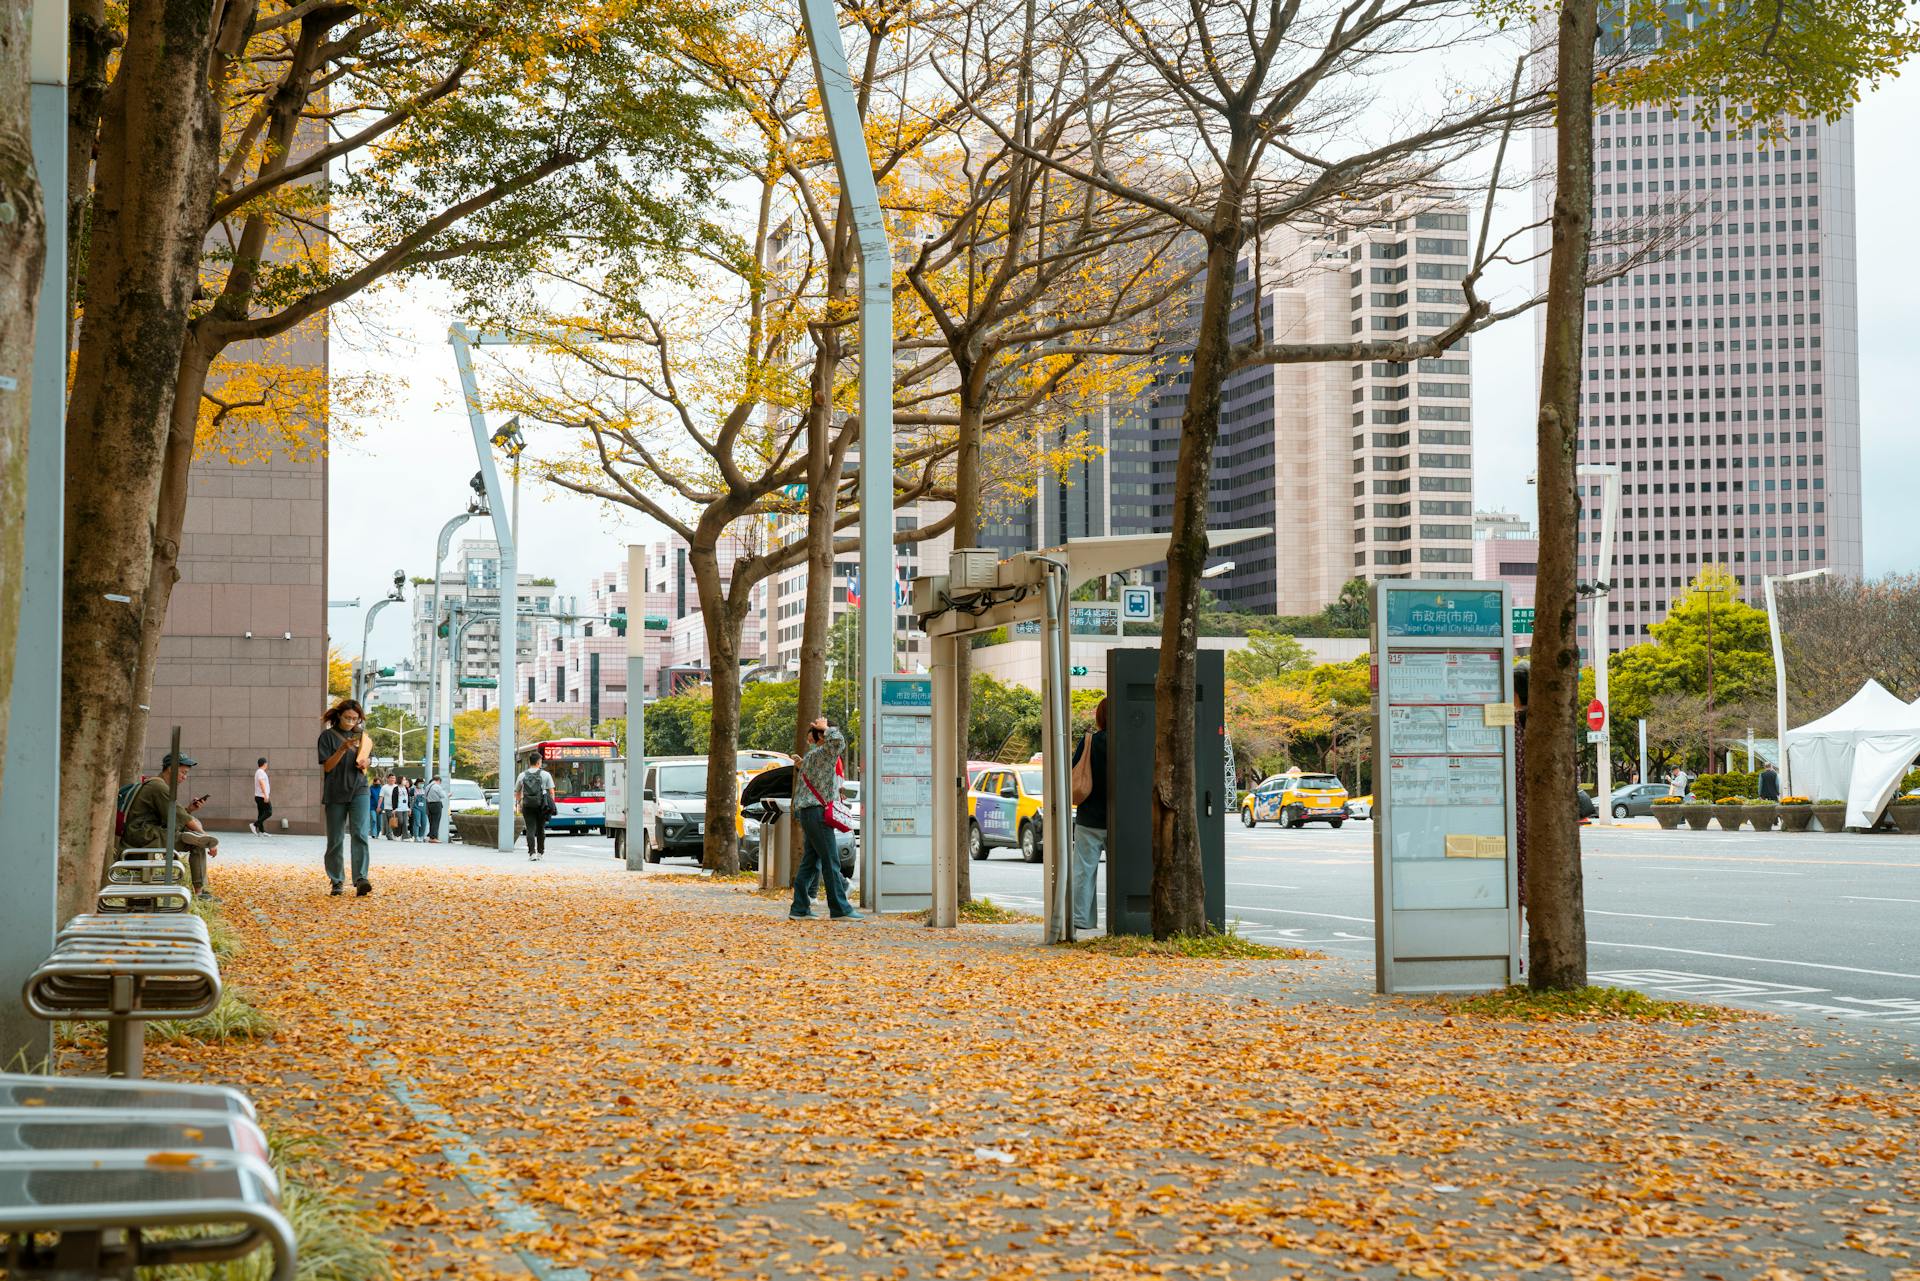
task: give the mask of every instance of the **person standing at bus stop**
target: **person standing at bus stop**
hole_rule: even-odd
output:
[[[808,919],[812,916],[811,903],[816,882],[824,877],[830,916],[835,919],[863,919],[850,905],[828,814],[829,798],[839,794],[835,768],[846,743],[844,734],[821,716],[808,727],[809,748],[796,767],[792,801],[794,816],[802,831],[804,852],[794,880],[790,919]]]
[[[1084,737],[1074,757],[1075,777],[1084,776],[1083,761],[1090,770],[1089,786],[1083,798],[1077,799],[1073,813],[1072,878],[1074,928],[1091,929],[1097,925],[1097,883],[1100,863],[1107,844],[1108,815],[1107,774],[1109,698],[1103,697],[1094,710],[1095,729]]]

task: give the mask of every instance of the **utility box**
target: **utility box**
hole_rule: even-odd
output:
[[[1108,839],[1106,869],[1106,927],[1108,934],[1152,934],[1151,903],[1153,876],[1153,821],[1151,808],[1155,728],[1155,684],[1160,656],[1158,650],[1113,648],[1108,650]],[[1212,929],[1224,930],[1226,922],[1224,851],[1227,815],[1235,799],[1226,789],[1224,702],[1224,654],[1216,649],[1197,653],[1193,753],[1206,918]]]

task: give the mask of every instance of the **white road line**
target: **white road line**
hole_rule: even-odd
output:
[[[1840,896],[1844,899],[1856,901],[1874,901],[1904,903],[1920,903],[1920,899],[1877,896]]]
[[[1727,867],[1676,867],[1668,865],[1650,865],[1643,865],[1649,870],[1664,870],[1688,872],[1692,873],[1730,871],[1764,875],[1798,877],[1806,875],[1805,873],[1771,871],[1747,868]]]
[[[1300,890],[1299,886],[1271,883],[1240,881],[1235,880],[1234,884],[1238,887],[1271,888],[1285,890]]]
[[[1591,940],[1592,945],[1628,949],[1747,961],[1764,964],[1800,967],[1920,981],[1920,974],[1879,970],[1841,965],[1800,961],[1642,944],[1636,944]]]
[[[1605,911],[1588,908],[1587,915],[1594,915],[1670,921],[1723,924],[1772,928],[1772,923],[1767,923],[1715,918],[1702,918]]]
[[[1237,905],[1231,903],[1227,905],[1228,912],[1260,912],[1341,920],[1372,924],[1372,917],[1367,917],[1266,907]]]

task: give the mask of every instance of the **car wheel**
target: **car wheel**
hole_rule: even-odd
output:
[[[968,847],[970,857],[977,862],[987,859],[988,853],[980,828],[976,822],[970,820],[968,832]]]
[[[1244,826],[1248,828],[1253,828],[1257,826],[1257,821],[1250,807],[1242,807],[1241,814],[1241,818]]]
[[[1623,804],[1616,804],[1613,809],[1614,818],[1623,819],[1630,817],[1628,805]]]
[[[1335,819],[1337,820],[1329,820],[1329,826],[1333,829],[1337,830],[1342,827],[1344,820]]]
[[[1286,827],[1296,829],[1303,827],[1305,823],[1304,813],[1299,806],[1289,806],[1285,812],[1284,822]]]
[[[1019,837],[1019,849],[1025,861],[1029,863],[1040,863],[1043,858],[1036,824],[1030,821],[1022,826]]]

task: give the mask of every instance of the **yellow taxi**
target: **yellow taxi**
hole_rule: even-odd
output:
[[[1262,822],[1278,822],[1288,828],[1299,828],[1310,822],[1325,822],[1337,830],[1348,816],[1348,793],[1338,778],[1329,774],[1307,774],[1296,768],[1286,774],[1267,779],[1246,795],[1241,804],[1241,818],[1244,826],[1251,828]]]
[[[1023,766],[990,765],[978,773],[968,790],[969,854],[975,860],[984,860],[992,847],[1014,847],[1029,864],[1042,861],[1043,771],[1037,763]]]

